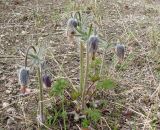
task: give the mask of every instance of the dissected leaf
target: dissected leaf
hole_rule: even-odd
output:
[[[96,82],[96,81],[100,80],[100,76],[95,74],[96,75],[89,75],[90,79],[92,82]]]
[[[82,128],[83,126],[82,130],[83,129],[89,128],[88,127],[90,123],[89,120],[85,119],[82,121]]]
[[[96,87],[99,89],[112,89],[112,88],[116,87],[116,83],[112,80],[110,79],[106,79],[102,81],[100,81],[98,82]]]
[[[88,116],[92,121],[97,122],[99,119],[100,121],[101,115],[101,114],[99,110],[98,109],[94,109],[88,108],[89,109],[85,109],[87,110],[85,111]]]
[[[92,61],[90,67],[91,65],[91,68],[99,67],[101,65],[102,61],[100,58],[96,58],[96,59]]]
[[[75,100],[80,96],[80,92],[73,91],[71,94],[72,99]]]
[[[53,94],[57,95],[61,95],[66,87],[68,83],[65,79],[58,79],[54,84],[52,87],[51,91],[51,95],[55,95]]]
[[[64,110],[61,114],[61,115],[63,118],[67,118],[67,112]]]

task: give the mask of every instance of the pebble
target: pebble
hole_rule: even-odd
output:
[[[9,106],[9,103],[7,102],[3,102],[2,107],[4,108]]]
[[[9,119],[7,121],[7,125],[9,126],[15,124],[16,124],[16,122],[14,118],[13,117],[9,117]]]
[[[6,90],[6,94],[11,94],[12,91],[10,90]]]
[[[160,112],[157,112],[157,116],[160,121]]]
[[[15,108],[11,107],[12,108],[9,108],[5,111],[9,114],[13,114],[14,116],[16,113],[16,112]]]

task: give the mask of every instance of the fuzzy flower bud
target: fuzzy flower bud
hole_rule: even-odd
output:
[[[52,83],[52,82],[49,76],[45,74],[43,77],[43,83],[46,88],[47,88],[51,87]]]
[[[97,52],[99,41],[98,37],[96,35],[92,35],[92,37],[91,35],[88,42],[89,46],[89,51],[92,55],[92,60],[96,59],[95,58],[95,53]]]
[[[115,52],[118,58],[120,63],[123,61],[124,57],[125,49],[124,45],[118,44],[117,46],[116,44],[115,51]]]
[[[75,29],[78,25],[78,23],[76,19],[72,18],[71,17],[68,21],[67,26],[66,34],[69,42],[73,42],[74,40],[74,36],[76,32],[76,29]]]
[[[77,19],[73,18],[71,18],[68,20],[67,27],[73,28],[76,28],[78,25]]]
[[[19,72],[19,82],[21,86],[27,87],[28,82],[29,78],[29,70],[28,70],[25,68],[21,68]]]

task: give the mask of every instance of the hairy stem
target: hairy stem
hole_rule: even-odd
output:
[[[25,57],[25,69],[27,66],[27,62],[29,50],[32,49],[34,50],[34,53],[37,53],[35,47],[33,46],[29,46],[27,49],[27,51]]]
[[[64,93],[63,91],[62,100],[62,104],[63,114],[65,112],[64,105]],[[64,116],[63,117],[64,129],[65,130],[66,130],[66,120]]]
[[[39,110],[40,118],[43,120],[41,120],[43,124],[44,117],[42,116],[44,116],[43,113],[43,92],[42,79],[41,70],[41,66],[39,66],[38,69],[38,76],[39,88],[39,92],[40,90],[39,95]]]
[[[85,72],[84,85],[82,95],[82,109],[85,109],[85,93],[87,86],[88,75],[89,67],[89,53],[88,49],[89,51],[89,46],[87,43],[86,54],[86,65]]]
[[[104,67],[105,54],[106,52],[104,48],[103,52],[102,61],[100,69],[100,74],[99,74],[101,77],[103,67]]]
[[[81,95],[83,91],[84,77],[84,50],[82,40],[80,43],[80,89]]]

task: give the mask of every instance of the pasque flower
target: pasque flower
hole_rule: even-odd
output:
[[[19,76],[18,74],[19,78],[19,82],[21,86],[21,89],[20,89],[22,93],[26,93],[26,89],[28,85],[29,77],[29,70],[23,67],[19,70]]]
[[[95,59],[95,55],[97,51],[99,42],[99,39],[97,35],[91,35],[89,38],[88,45],[89,43],[89,52],[91,53],[92,59],[93,61]]]
[[[43,77],[43,83],[46,88],[47,88],[51,87],[52,83],[50,76],[49,77],[46,73]]]
[[[67,23],[67,28],[66,32],[68,40],[71,42],[73,42],[73,38],[76,32],[76,29],[74,29],[78,26],[78,22],[77,19],[73,18],[70,18]]]
[[[123,61],[125,52],[125,48],[124,45],[120,44],[117,44],[115,48],[115,52],[117,56],[119,61],[117,62],[121,63]]]

